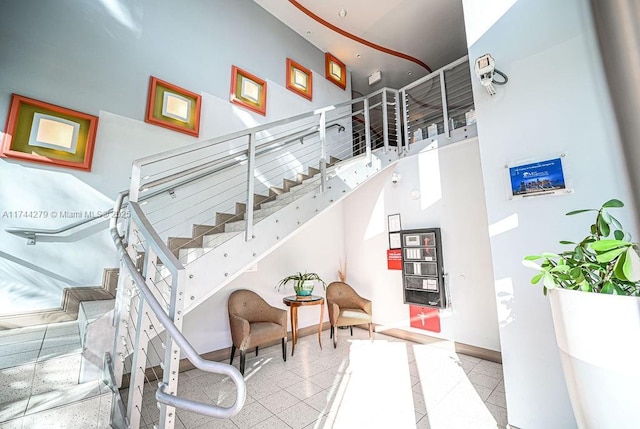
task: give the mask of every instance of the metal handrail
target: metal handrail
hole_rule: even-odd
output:
[[[168,188],[157,191],[139,198],[139,201],[147,200],[168,190],[177,188],[194,182],[198,180],[221,171],[247,159],[246,150],[217,159],[207,165],[201,165],[145,184],[144,188],[149,189],[198,172],[203,170],[212,169],[204,173],[177,183]],[[30,242],[27,244],[35,244],[37,235],[57,235],[71,230],[75,228],[110,215],[114,212],[113,207],[103,213],[81,220],[65,226],[54,229],[22,228],[10,227],[5,229],[6,232],[26,238]],[[302,142],[303,139],[319,132],[318,126],[314,126],[304,131],[299,131],[263,144],[257,147],[272,146],[281,140],[290,138],[276,147],[269,147],[256,152],[256,156],[263,155],[277,149],[298,141]],[[327,126],[327,129],[337,127],[339,132],[345,131],[345,127],[337,122]],[[235,162],[215,168],[213,167],[231,160]],[[128,195],[129,191],[120,191]],[[307,132],[299,136],[302,132]]]
[[[284,125],[319,114],[351,105],[375,96],[385,91],[396,91],[386,87],[364,96],[327,107],[276,121],[264,124],[200,142],[195,143],[187,148],[178,148],[148,156],[134,161],[134,166],[140,167],[173,158],[174,156],[187,154],[219,143],[225,142],[260,132],[277,126]]]
[[[118,253],[141,294],[157,318],[188,359],[195,367],[204,371],[228,376],[236,386],[236,399],[233,405],[229,407],[223,407],[199,402],[171,395],[165,392],[166,383],[159,383],[159,388],[156,394],[156,399],[166,405],[175,406],[206,415],[219,418],[229,418],[239,413],[246,399],[246,387],[243,377],[235,367],[222,363],[203,359],[175,325],[173,321],[165,312],[162,306],[156,299],[128,253],[117,228],[117,223],[126,193],[121,191],[117,199],[113,210],[114,216],[110,221],[110,232]],[[166,254],[174,268],[179,270],[184,268],[154,232],[146,230],[159,247],[166,249]],[[149,222],[137,203],[130,202],[130,208],[141,221],[139,228],[146,229]]]

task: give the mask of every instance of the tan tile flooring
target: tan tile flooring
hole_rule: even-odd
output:
[[[507,426],[507,414],[501,365],[453,352],[451,342],[443,341],[426,345],[401,340],[376,332],[373,341],[369,341],[367,330],[354,329],[352,338],[347,330],[338,330],[338,347],[334,350],[327,331],[323,332],[323,350],[319,348],[317,335],[301,337],[292,358],[289,345],[287,362],[283,362],[279,345],[261,349],[257,357],[252,353],[248,354],[245,375],[247,394],[245,406],[240,413],[229,420],[218,420],[178,410],[175,427],[192,429],[211,428],[237,429],[252,428],[264,429],[361,428],[395,428],[470,429],[503,428]],[[228,378],[192,369],[180,375],[179,394],[196,400],[228,406],[232,403],[235,390]],[[158,413],[153,396],[155,386],[145,387],[140,428],[151,429],[158,420]],[[239,356],[233,363],[238,366]]]

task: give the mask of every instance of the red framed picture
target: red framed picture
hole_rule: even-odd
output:
[[[150,79],[149,90],[145,122],[197,137],[199,136],[200,115],[201,107],[201,96],[178,86],[151,76]]]
[[[90,171],[98,123],[98,117],[16,94],[12,94],[9,112],[5,128],[5,132],[2,143],[2,150],[0,156],[34,162]]]
[[[302,66],[290,58],[287,58],[286,63],[286,88],[311,101],[312,99],[312,72],[308,69]]]
[[[344,90],[346,89],[346,67],[344,63],[343,63],[334,56],[327,52],[325,55],[325,78],[332,82]]]
[[[230,101],[235,104],[239,105],[252,111],[266,116],[267,90],[267,84],[265,80],[259,78],[254,75],[243,70],[236,66],[232,66],[231,86],[230,95]]]

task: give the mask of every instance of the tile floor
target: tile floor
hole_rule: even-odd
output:
[[[0,429],[29,429],[33,428],[70,429],[107,428],[110,410],[111,395],[107,395],[108,389],[100,382],[78,384],[81,351],[78,322],[66,322],[48,325],[0,331]]]
[[[316,334],[301,338],[296,347],[295,356],[291,357],[289,346],[287,362],[283,362],[280,345],[262,349],[257,357],[252,353],[247,356],[245,376],[247,391],[245,406],[239,414],[228,420],[219,420],[183,411],[177,411],[176,428],[198,429],[211,428],[235,429],[240,428],[278,429],[353,428],[483,429],[507,427],[507,414],[501,365],[453,352],[451,342],[443,341],[425,345],[401,340],[379,333],[374,333],[374,341],[368,341],[368,331],[355,329],[351,338],[348,330],[338,330],[338,346],[335,350],[330,343],[328,331],[323,332],[324,349],[320,350]],[[235,389],[229,379],[195,369],[181,374],[178,388],[181,395],[204,402],[227,406],[233,402]],[[141,414],[141,428],[151,429],[158,420],[158,413],[153,395],[156,385],[146,387]],[[127,391],[123,390],[125,404]]]

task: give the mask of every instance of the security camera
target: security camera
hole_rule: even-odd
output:
[[[508,80],[507,76],[503,73],[495,68],[495,60],[490,54],[486,54],[476,59],[475,64],[475,71],[482,84],[487,90],[490,95],[495,95],[496,91],[493,84],[500,85],[506,84]],[[502,81],[495,81],[494,74],[500,75],[503,79]]]

